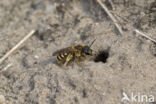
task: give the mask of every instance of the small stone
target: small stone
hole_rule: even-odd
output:
[[[34,56],[35,59],[39,59],[39,56],[37,55]]]

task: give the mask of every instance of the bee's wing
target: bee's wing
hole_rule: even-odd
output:
[[[66,47],[68,48],[64,48],[54,52],[53,55],[53,56],[57,56],[59,54],[66,52],[66,53],[70,53],[72,51],[72,47]]]

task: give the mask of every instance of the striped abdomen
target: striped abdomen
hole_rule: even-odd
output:
[[[67,56],[68,56],[68,53],[64,52],[65,53],[61,53],[57,55],[57,60],[60,61],[65,61]]]

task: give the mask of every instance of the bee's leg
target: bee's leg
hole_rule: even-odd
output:
[[[79,60],[80,59],[75,59],[75,61],[79,66],[83,66],[82,65]]]
[[[66,59],[65,63],[63,65],[65,68],[69,62],[73,57],[73,55],[71,54],[69,54]]]
[[[63,65],[63,67],[66,67],[68,63],[68,61],[66,61]]]

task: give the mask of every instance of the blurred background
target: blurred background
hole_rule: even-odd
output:
[[[126,104],[130,102],[121,102],[123,92],[130,96],[132,92],[136,94],[143,94],[156,96],[156,44],[139,35],[134,32],[135,29],[139,29],[143,32],[147,33],[147,35],[156,39],[156,0],[102,0],[102,3],[105,4],[109,11],[117,21],[123,32],[123,36],[119,33],[109,16],[96,0],[0,0],[0,58],[21,40],[21,39],[33,29],[37,31],[25,44],[0,65],[0,70],[7,69],[0,73],[0,104]],[[85,61],[81,67],[75,64],[67,67],[67,71],[56,65],[56,58],[51,55],[56,50],[70,46],[76,43],[90,44],[95,38],[96,40],[91,49],[102,52],[97,60]],[[145,101],[141,103],[155,104],[155,102],[151,103]]]

